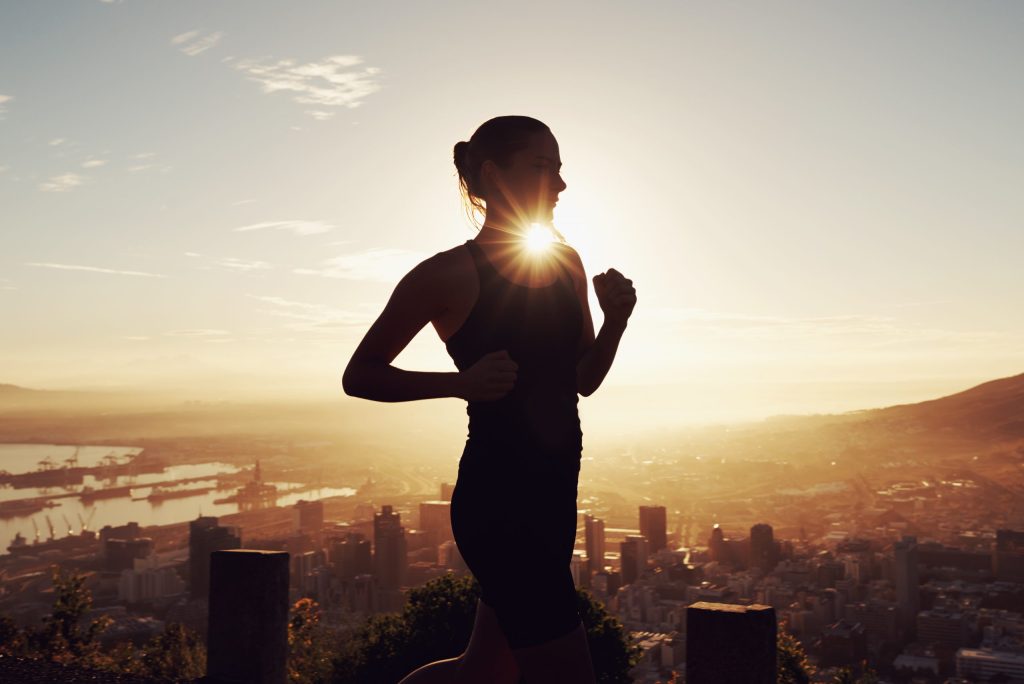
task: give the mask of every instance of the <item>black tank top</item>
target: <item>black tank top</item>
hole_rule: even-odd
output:
[[[557,252],[552,256],[560,265],[558,276],[549,286],[527,287],[510,281],[498,272],[474,240],[465,243],[474,260],[479,278],[479,296],[463,325],[446,340],[446,349],[460,371],[468,369],[486,354],[504,349],[518,365],[517,378],[513,391],[501,399],[488,402],[468,402],[469,432],[467,447],[478,445],[486,450],[511,448],[520,453],[515,460],[534,458],[575,461],[577,469],[582,448],[582,436],[577,408],[578,400],[576,378],[577,351],[583,324],[582,310],[575,292],[571,275],[563,262],[565,255]],[[560,251],[564,249],[558,242],[551,247]]]

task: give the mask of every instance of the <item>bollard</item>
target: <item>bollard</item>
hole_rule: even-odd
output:
[[[207,676],[203,681],[212,684],[285,684],[286,678],[289,571],[289,554],[284,552],[249,550],[224,550],[211,553],[207,657]]]
[[[776,684],[776,648],[777,628],[774,608],[757,604],[746,606],[705,602],[697,602],[687,608],[686,663],[686,684]]]

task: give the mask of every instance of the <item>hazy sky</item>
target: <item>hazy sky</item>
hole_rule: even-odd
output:
[[[1024,4],[1012,2],[519,2],[302,2],[147,0],[2,1],[0,9],[0,381],[36,387],[190,386],[240,392],[339,392],[342,366],[400,277],[416,261],[472,237],[457,194],[451,148],[490,116],[530,114],[548,122],[560,142],[566,183],[555,222],[581,253],[590,276],[613,266],[635,280],[639,301],[604,395],[656,397],[670,415],[765,415],[786,410],[836,410],[932,396],[1024,370],[1024,135],[1024,40]],[[454,369],[429,326],[397,362],[408,369]]]

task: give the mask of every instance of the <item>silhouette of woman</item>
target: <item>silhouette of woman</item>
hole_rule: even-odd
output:
[[[467,208],[485,216],[476,238],[422,261],[400,280],[386,306],[355,351],[344,373],[343,386],[348,395],[389,402],[456,396],[468,401],[469,430],[450,507],[456,545],[482,589],[472,635],[466,651],[458,657],[425,665],[403,679],[402,684],[504,682],[591,684],[595,679],[569,566],[575,541],[577,485],[582,447],[577,394],[588,396],[598,388],[608,371],[637,299],[632,282],[613,268],[592,278],[605,321],[595,338],[588,302],[586,274],[579,256],[550,225],[558,195],[564,188],[558,144],[546,124],[525,116],[502,116],[483,123],[468,141],[455,144],[454,158]],[[432,323],[459,372],[411,372],[392,367],[391,362],[427,322]],[[558,236],[536,248],[536,223],[541,235]]]

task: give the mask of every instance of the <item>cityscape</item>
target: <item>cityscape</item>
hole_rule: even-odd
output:
[[[756,423],[711,427],[630,445],[615,462],[585,453],[579,496],[576,549],[570,566],[574,582],[618,620],[638,656],[628,676],[638,684],[686,680],[688,607],[701,603],[774,608],[779,628],[799,641],[818,681],[827,682],[841,670],[887,682],[1009,682],[1024,676],[1024,441],[1019,416],[1024,409],[1023,375],[997,380],[934,401],[828,416],[781,417]],[[382,456],[364,464],[348,458],[332,467],[314,465],[334,449],[332,440],[271,439],[264,433],[230,443],[220,439],[162,440],[145,447],[65,447],[9,442],[4,449],[53,454],[29,470],[2,473],[2,531],[9,537],[0,560],[0,614],[23,628],[40,623],[51,610],[53,589],[48,568],[54,564],[85,575],[95,612],[112,618],[103,640],[143,643],[174,623],[206,635],[211,552],[233,548],[287,552],[290,604],[310,598],[341,640],[372,616],[402,612],[411,590],[446,576],[469,576],[453,538],[450,515],[455,465]],[[129,519],[92,526],[103,504],[120,502],[171,508],[172,522]],[[530,548],[509,548],[508,558],[530,582]],[[24,420],[4,420],[7,438],[25,435]],[[62,511],[70,499],[83,508],[73,521]]]

